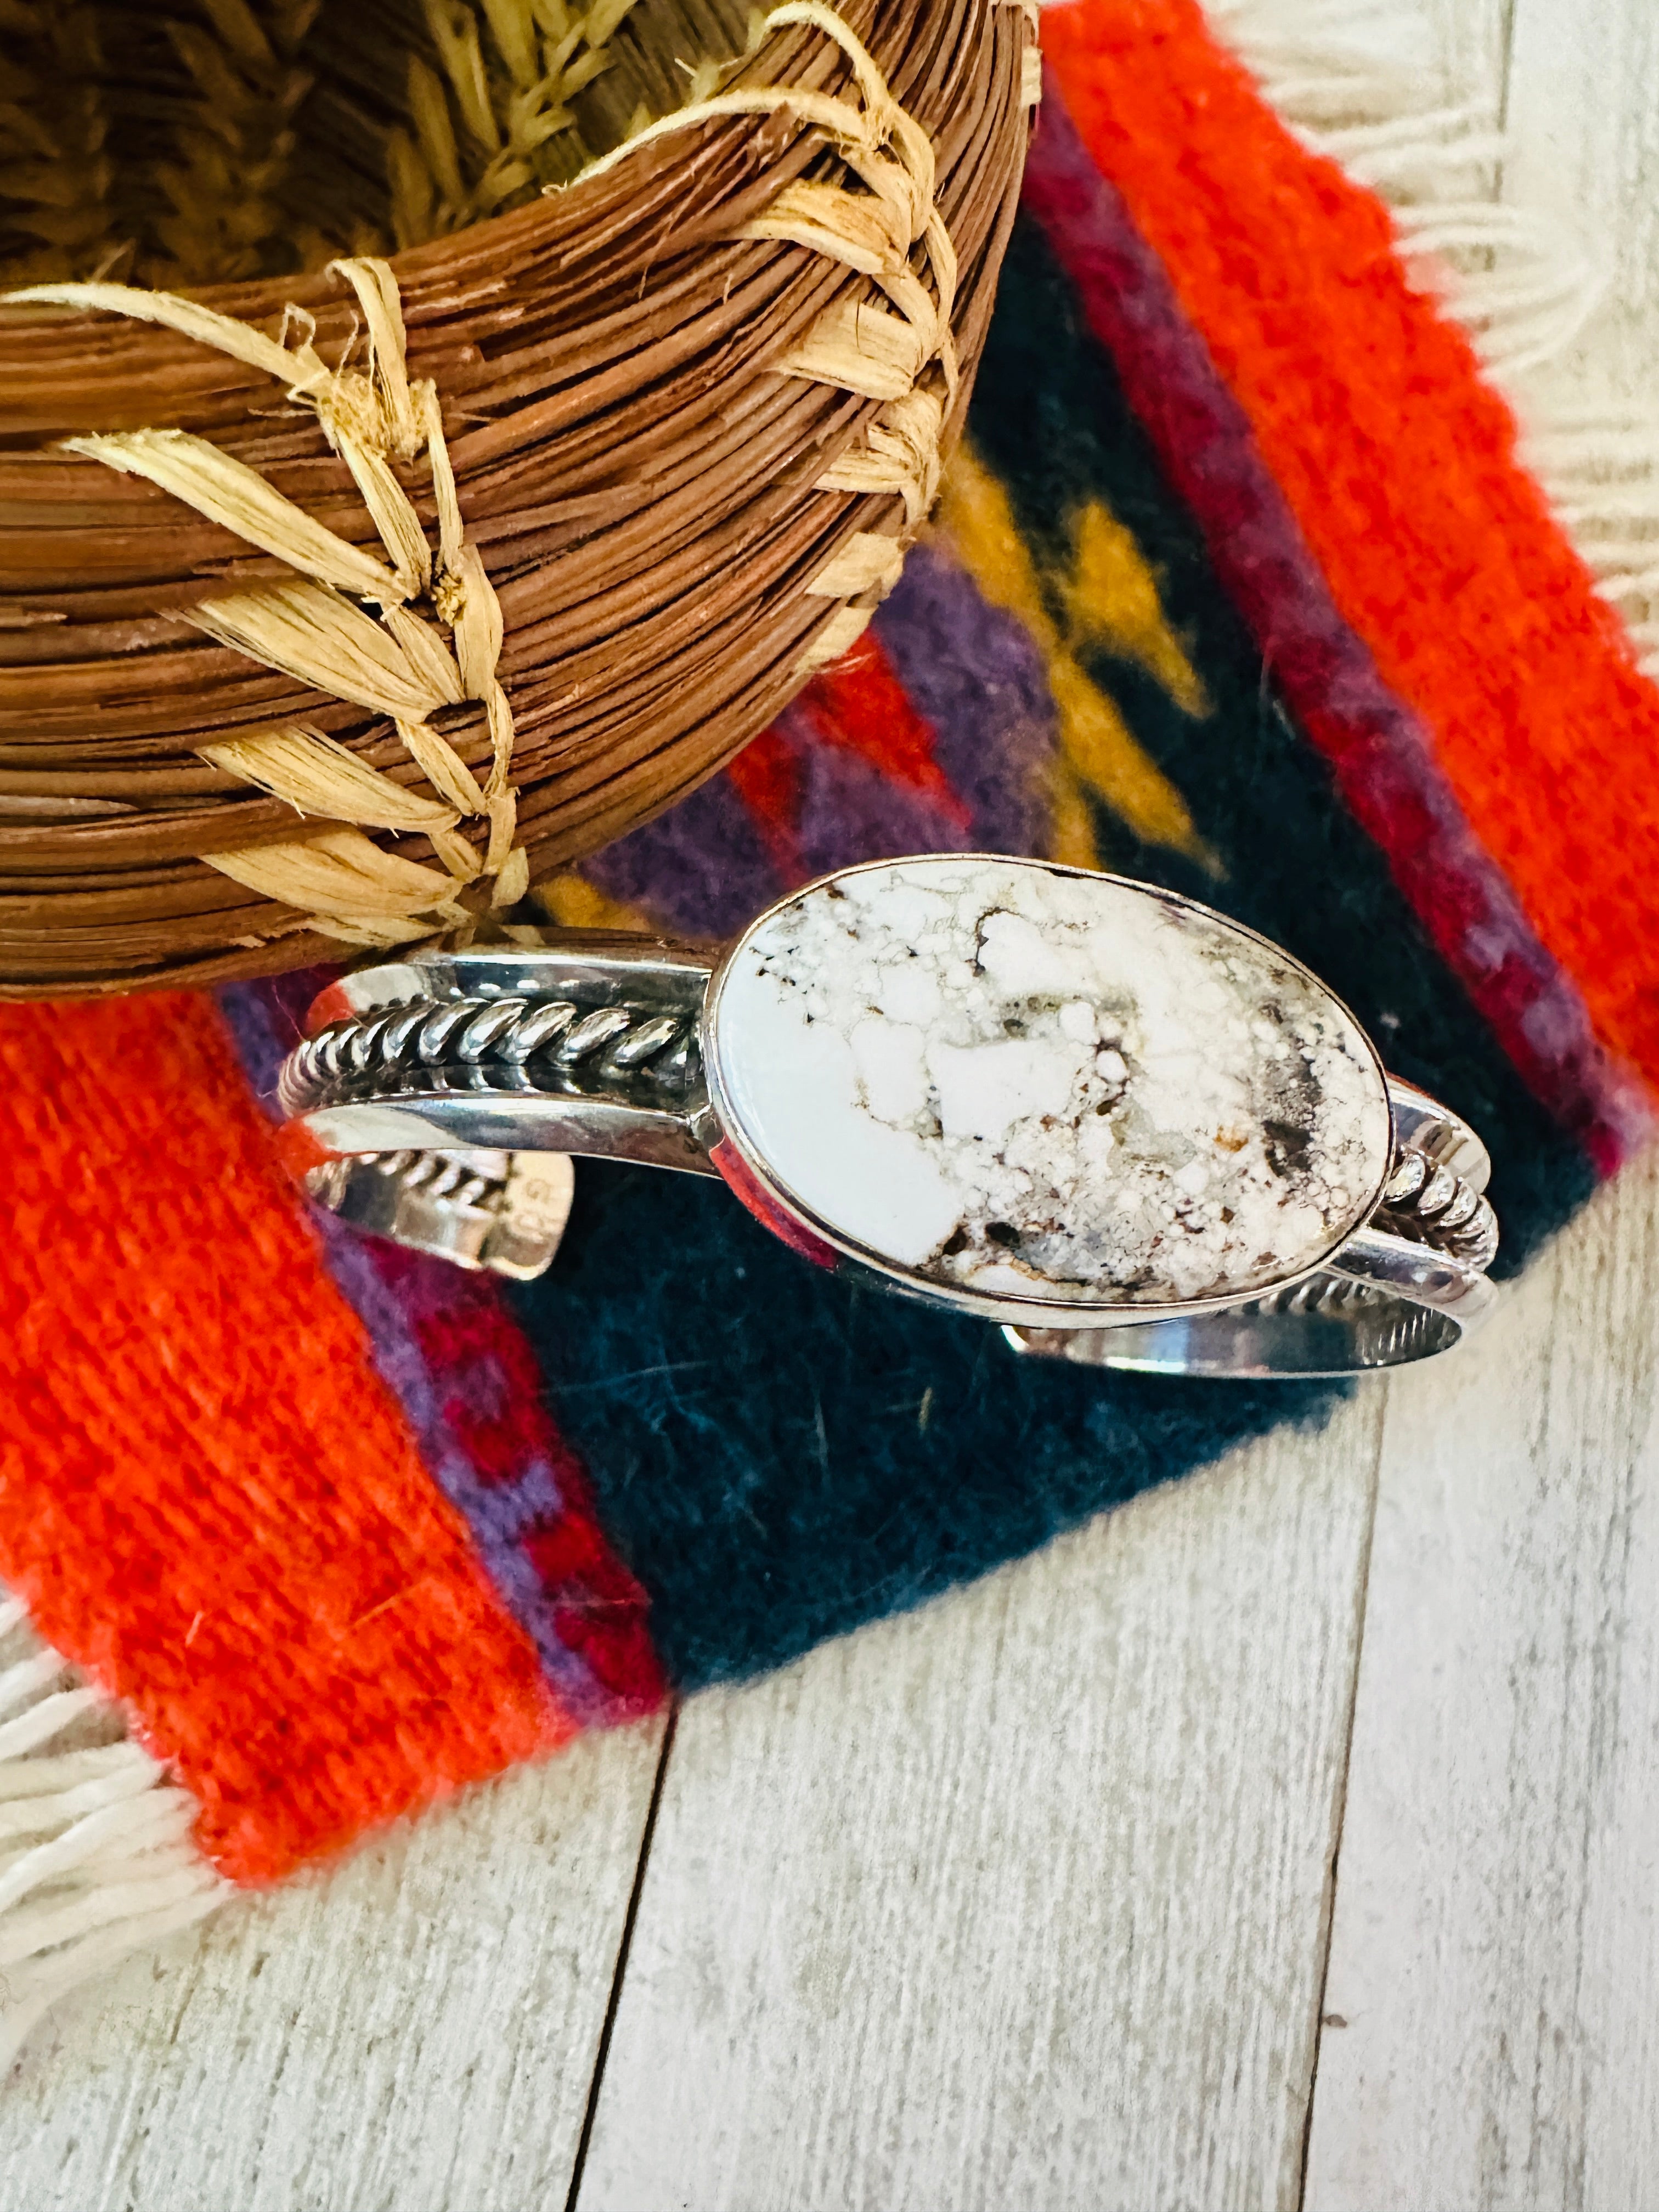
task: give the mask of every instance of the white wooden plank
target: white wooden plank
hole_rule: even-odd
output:
[[[562,2206],[568,2191],[657,1762],[658,1727],[581,1743],[542,1768],[520,1771],[372,1845],[334,1871],[229,1906],[214,1921],[61,2011],[27,2048],[0,2102],[0,2203],[14,2212],[461,2212]]]
[[[1374,0],[1374,5],[1329,9],[1322,24],[1318,6],[1297,9],[1304,28],[1317,40],[1322,34],[1393,63],[1413,76],[1427,89],[1451,102],[1488,102],[1495,113],[1502,93],[1510,0]]]
[[[1495,108],[1502,95],[1514,0],[1427,0],[1427,21],[1407,56],[1410,65],[1419,73],[1438,69],[1448,93],[1456,100],[1489,100]]]
[[[582,2212],[779,2212],[866,2207],[919,2211],[1295,2203],[1381,1404],[1368,1390],[1321,1436],[1284,1433],[917,1614],[865,1631],[750,1688],[693,1699],[679,1722],[579,2201]]]
[[[1648,1283],[1656,1217],[1653,1172],[1644,1169],[1597,1203],[1468,1360],[1392,1387],[1310,2148],[1307,2203],[1317,2212],[1391,2202],[1530,2206],[1634,2205],[1659,2201],[1659,2105],[1652,2095],[1659,1962],[1654,1834],[1659,1800],[1659,1650],[1650,1601],[1659,1559],[1653,1376],[1658,1342]],[[1659,19],[1645,0],[1516,0],[1505,115],[1519,150],[1505,168],[1506,196],[1568,215],[1609,276],[1607,303],[1553,380],[1561,404],[1583,406],[1605,392],[1659,400],[1651,365],[1659,320]]]
[[[1312,2130],[1307,2203],[1316,2212],[1407,2205],[1624,2208],[1659,2202],[1659,1322],[1650,1286],[1659,1216],[1659,1174],[1644,1165],[1602,1197],[1517,1291],[1484,1339],[1438,1374],[1391,1383]]]
[[[1508,168],[1505,194],[1568,215],[1607,287],[1602,307],[1565,364],[1565,400],[1579,402],[1604,389],[1659,404],[1654,362],[1659,331],[1659,12],[1649,0],[1516,0],[1506,117],[1518,149]]]

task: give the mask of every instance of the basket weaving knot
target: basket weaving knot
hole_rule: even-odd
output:
[[[356,945],[386,946],[474,927],[478,896],[460,897],[469,885],[488,883],[491,907],[514,904],[528,886],[528,856],[516,845],[517,800],[509,779],[514,736],[511,708],[497,676],[503,625],[495,592],[464,526],[435,385],[408,377],[405,332],[396,277],[386,261],[363,257],[331,264],[357,296],[367,367],[330,366],[316,352],[307,317],[294,345],[177,295],[106,284],[36,287],[13,298],[100,308],[169,327],[279,378],[292,402],[313,410],[331,448],[345,462],[376,529],[384,560],[325,527],[248,466],[205,440],[178,431],[141,431],[69,439],[66,448],[153,482],[297,573],[293,580],[207,599],[183,617],[213,639],[320,691],[385,717],[434,794],[428,798],[376,769],[320,731],[292,722],[197,746],[204,760],[331,826],[300,839],[200,853],[204,863],[305,917],[299,925]],[[471,702],[483,707],[491,757],[483,785],[431,715]],[[417,460],[423,450],[438,522],[436,550],[392,464]],[[373,829],[424,837],[440,868],[386,850],[363,832]],[[488,825],[483,854],[459,825],[469,818]]]
[[[292,386],[290,396],[308,401],[313,406],[331,449],[338,453],[343,441],[353,441],[403,460],[411,459],[419,443],[419,423],[412,424],[401,438],[397,436],[370,376],[349,369],[335,372],[323,386]]]
[[[434,578],[432,594],[434,608],[441,620],[453,628],[460,618],[465,605],[465,586],[459,577],[443,570]]]
[[[589,170],[603,170],[648,141],[719,117],[789,113],[820,131],[848,173],[842,182],[809,177],[787,183],[765,210],[733,234],[738,239],[789,242],[842,265],[849,279],[805,337],[775,364],[781,373],[835,386],[883,404],[814,484],[820,490],[899,498],[903,508],[898,535],[854,529],[805,586],[805,596],[842,602],[814,635],[794,671],[803,679],[841,657],[864,630],[877,604],[898,579],[905,545],[927,516],[939,489],[944,427],[961,381],[952,328],[957,279],[957,253],[938,204],[935,150],[926,132],[894,96],[878,64],[849,26],[824,0],[787,0],[755,24],[750,46],[789,25],[813,27],[835,42],[850,63],[857,99],[796,86],[740,85],[684,108],[635,136]]]

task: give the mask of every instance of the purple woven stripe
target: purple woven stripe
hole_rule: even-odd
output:
[[[723,775],[704,785],[664,815],[625,836],[582,863],[582,873],[610,896],[643,909],[662,926],[693,937],[723,939],[734,934],[785,890],[744,803]]]
[[[557,1519],[566,1506],[551,1462],[538,1450],[507,1474],[479,1469],[457,1431],[459,1421],[489,1425],[505,1409],[512,1385],[489,1347],[498,1331],[514,1327],[490,1284],[444,1262],[393,1252],[313,1207],[312,1216],[331,1276],[365,1325],[375,1370],[398,1401],[429,1473],[465,1522],[497,1594],[529,1637],[562,1709],[584,1726],[611,1726],[635,1717],[637,1707],[607,1689],[557,1633],[555,1595],[545,1589],[524,1547],[525,1537]],[[283,1002],[294,979],[225,988],[217,994],[255,1093],[270,1111],[281,1060],[295,1037],[294,1023]],[[462,1369],[435,1375],[420,1340],[422,1322],[465,1328],[470,1354]]]
[[[988,604],[968,574],[942,550],[923,543],[910,550],[901,581],[874,618],[874,633],[917,710],[933,726],[938,765],[969,812],[967,830],[927,799],[815,733],[810,714],[793,708],[775,726],[802,766],[798,851],[804,877],[873,858],[970,848],[1031,854],[1042,850],[1048,821],[1047,772],[1055,745],[1055,714],[1039,651],[1018,620]],[[583,862],[583,872],[607,895],[641,908],[661,924],[699,937],[728,938],[788,889],[740,796],[722,775],[661,817]]]
[[[802,781],[798,838],[802,880],[857,861],[969,848],[970,842],[959,813],[952,819],[923,793],[890,781],[866,760],[823,738],[814,730],[811,713],[797,707],[787,711],[774,726],[799,761]]]
[[[1056,715],[1040,649],[1018,618],[990,604],[961,566],[939,547],[926,542],[911,549],[900,581],[874,617],[873,630],[916,709],[933,726],[939,767],[970,812],[974,848],[1031,855],[1044,850],[1048,828],[1048,772],[1057,743]]]
[[[1241,611],[1299,719],[1328,755],[1350,809],[1386,854],[1395,879],[1536,1097],[1609,1170],[1641,1139],[1649,1119],[1640,1092],[1601,1050],[1578,988],[1534,933],[1506,877],[1484,849],[1437,764],[1430,732],[1382,680],[1368,645],[1345,621],[1278,485],[1256,449],[1249,421],[1180,306],[1162,264],[1141,238],[1119,192],[1098,171],[1065,108],[1053,74],[1046,72],[1043,105],[1026,166],[1023,204],[1040,224],[1073,283],[1092,332],[1115,357],[1128,397],[1204,532],[1217,575]]]

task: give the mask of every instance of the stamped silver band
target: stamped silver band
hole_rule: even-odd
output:
[[[428,950],[345,976],[323,994],[280,1082],[289,1164],[316,1198],[364,1227],[511,1274],[538,1273],[555,1250],[569,1197],[549,1179],[574,1153],[723,1176],[755,1214],[796,1249],[907,1295],[1000,1323],[1014,1350],[1089,1364],[1234,1377],[1327,1375],[1395,1365],[1450,1348],[1489,1309],[1496,1240],[1485,1146],[1461,1118],[1383,1071],[1353,1018],[1298,963],[1204,908],[1118,879],[984,856],[933,856],[845,872],[781,902],[723,953],[644,937],[559,935],[540,944]]]
[[[488,1270],[514,1279],[533,1279],[544,1273],[557,1252],[574,1199],[574,1171],[568,1154],[481,1148],[428,1149],[403,1148],[389,1152],[341,1155],[313,1165],[303,1177],[308,1194],[350,1225],[470,1269]]]

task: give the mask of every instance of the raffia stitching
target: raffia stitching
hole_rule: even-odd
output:
[[[862,188],[810,179],[793,182],[736,237],[792,242],[872,280],[888,303],[836,300],[822,313],[804,341],[775,364],[780,371],[885,402],[879,416],[816,483],[817,489],[900,497],[904,505],[903,538],[857,532],[805,586],[807,595],[842,600],[795,665],[803,678],[838,659],[858,638],[901,569],[903,546],[930,510],[939,488],[944,425],[960,380],[951,325],[957,275],[956,251],[935,202],[935,157],[931,140],[892,95],[878,66],[849,26],[822,0],[787,0],[757,25],[754,40],[793,24],[814,27],[835,41],[851,63],[860,100],[792,87],[740,87],[693,103],[643,130],[583,172],[598,174],[652,141],[719,118],[790,112],[819,129]]]
[[[385,260],[356,258],[331,264],[353,288],[364,319],[366,367],[329,367],[316,352],[308,325],[293,345],[175,295],[108,284],[44,285],[10,295],[14,301],[97,308],[168,327],[280,379],[292,400],[313,409],[331,449],[345,461],[379,533],[385,560],[337,536],[235,458],[190,433],[149,430],[71,438],[64,446],[120,471],[142,476],[299,573],[295,581],[204,601],[184,617],[214,639],[318,690],[387,717],[439,800],[413,795],[317,731],[290,722],[198,749],[202,757],[308,813],[351,823],[426,835],[447,873],[385,852],[354,827],[304,840],[208,853],[200,859],[247,887],[307,915],[313,928],[349,943],[389,946],[472,921],[456,894],[469,882],[490,878],[494,907],[514,903],[528,886],[528,855],[514,846],[516,795],[508,778],[514,740],[512,712],[496,672],[503,631],[499,601],[462,520],[434,385],[408,377],[405,334],[396,277]],[[428,718],[439,708],[473,701],[484,707],[492,764],[483,787]],[[439,518],[435,554],[392,465],[425,452]],[[464,817],[488,818],[488,846],[482,859],[458,827]]]

